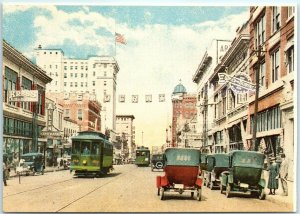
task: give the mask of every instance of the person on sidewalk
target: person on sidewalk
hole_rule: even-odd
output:
[[[275,158],[270,158],[270,164],[267,169],[269,172],[268,187],[270,190],[269,195],[275,195],[276,188],[277,190],[278,188],[278,181],[279,169],[279,165],[276,163]]]
[[[3,181],[5,186],[7,186],[6,176],[6,172],[7,168],[5,163],[3,161]]]
[[[286,154],[281,154],[281,157],[283,161],[282,161],[279,171],[279,176],[281,183],[283,191],[283,195],[286,196],[288,196],[288,186],[287,182],[288,172],[288,160],[285,155]]]

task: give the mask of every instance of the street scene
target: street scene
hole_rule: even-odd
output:
[[[297,17],[296,5],[241,6],[165,5],[80,5],[30,4],[3,4],[2,81],[3,142],[2,146],[3,170],[2,211],[7,212],[295,212],[297,197],[297,122],[297,115],[294,106],[297,101],[297,86],[294,82],[297,66],[295,58],[295,25]]]
[[[161,171],[151,172],[150,167],[138,167],[132,164],[117,165],[111,174],[98,178],[73,178],[73,175],[67,170],[58,171],[46,173],[40,176],[22,178],[20,186],[17,177],[9,181],[9,186],[3,190],[3,209],[7,212],[238,212],[242,210],[246,212],[288,212],[292,210],[291,204],[280,203],[276,203],[269,201],[262,201],[256,198],[251,198],[248,193],[241,196],[234,196],[228,199],[217,190],[203,189],[203,198],[200,202],[192,198],[190,194],[168,193],[164,201],[160,200],[155,187],[155,177],[164,173]]]

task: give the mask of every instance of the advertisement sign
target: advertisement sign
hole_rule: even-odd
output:
[[[11,102],[17,102],[15,101],[24,102],[38,102],[38,90],[19,90],[17,91],[8,91],[8,100]]]
[[[219,84],[222,84],[229,83],[229,86],[231,89],[235,94],[242,94],[246,93],[250,91],[255,91],[256,87],[256,85],[252,83],[249,76],[243,73],[236,74],[236,75],[232,77],[225,73],[220,73],[218,74],[219,78]]]

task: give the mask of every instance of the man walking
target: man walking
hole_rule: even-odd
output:
[[[287,183],[288,169],[288,161],[286,157],[285,158],[285,154],[281,154],[281,157],[283,160],[281,164],[279,172],[279,176],[280,178],[283,191],[283,195],[286,196],[288,195],[288,187]]]

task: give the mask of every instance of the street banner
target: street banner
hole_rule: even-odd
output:
[[[219,79],[219,84],[224,84],[229,83],[229,86],[232,91],[237,94],[251,92],[255,91],[256,87],[256,85],[252,83],[250,77],[247,75],[243,73],[239,73],[232,77],[225,73],[220,73],[219,75],[218,73]]]
[[[8,100],[11,102],[17,102],[15,101],[22,102],[38,102],[38,90],[18,90],[16,91],[8,91]]]
[[[148,104],[148,102],[152,102],[152,95],[145,95],[145,100]]]
[[[132,95],[132,103],[138,103],[138,95]]]

